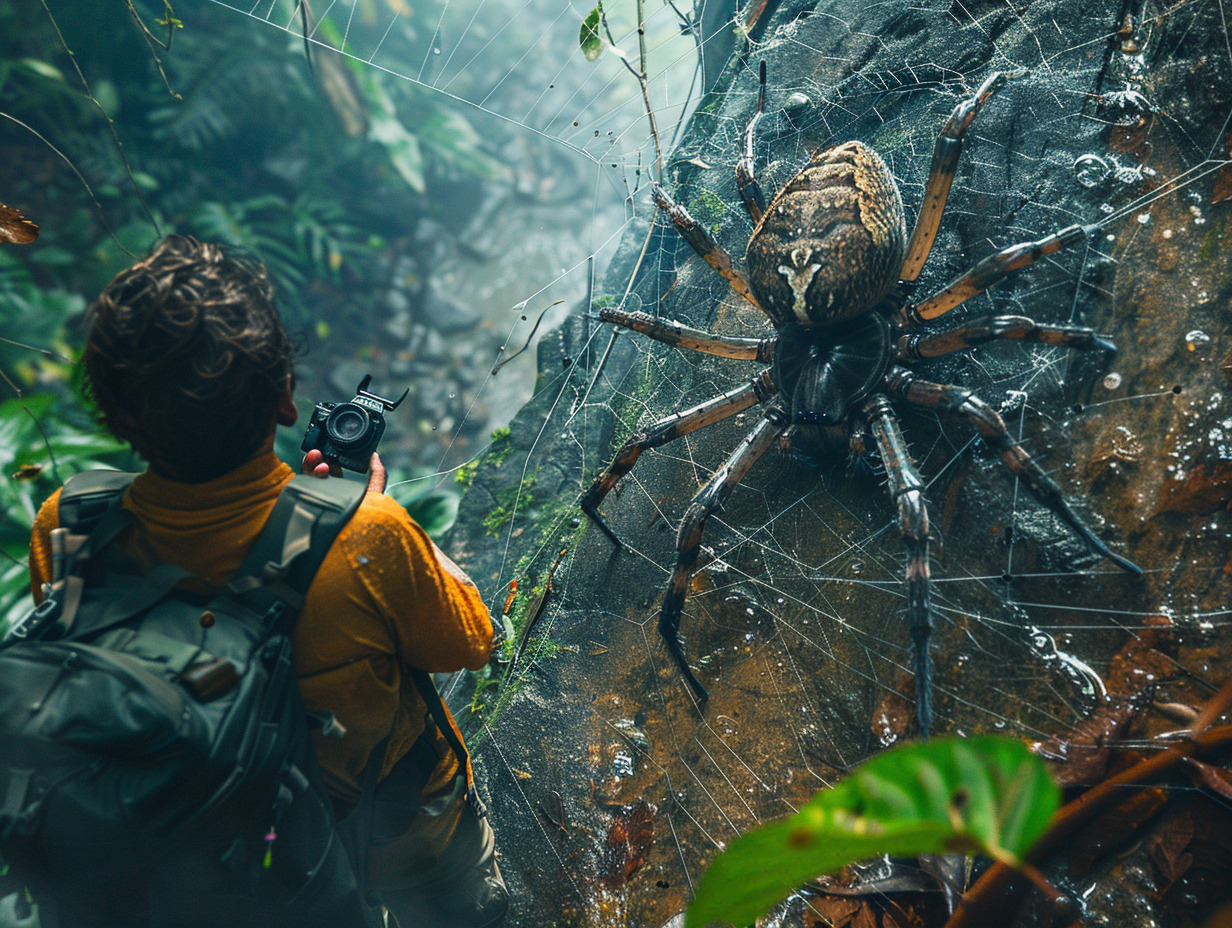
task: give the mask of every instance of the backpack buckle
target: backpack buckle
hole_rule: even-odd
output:
[[[288,606],[282,599],[277,599],[271,604],[262,617],[261,622],[262,634],[266,636],[283,632],[287,623]]]
[[[62,605],[57,598],[51,597],[45,599],[23,617],[11,626],[4,640],[5,644],[17,643],[41,638],[46,628],[55,622],[60,617]]]

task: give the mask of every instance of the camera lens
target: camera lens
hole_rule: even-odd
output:
[[[350,403],[342,403],[335,407],[326,423],[326,430],[329,437],[339,448],[345,449],[354,447],[362,443],[368,435],[370,421],[367,411],[360,406]]]

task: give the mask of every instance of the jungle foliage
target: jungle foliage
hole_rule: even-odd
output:
[[[179,10],[159,0],[133,4],[155,42],[147,38],[124,2],[92,3],[70,0],[49,10],[39,3],[0,4],[0,199],[39,225],[41,234],[31,245],[0,244],[0,326],[7,341],[0,344],[0,450],[6,517],[0,532],[7,564],[0,569],[0,617],[15,610],[25,589],[24,559],[30,521],[40,501],[73,472],[93,466],[137,466],[129,451],[101,432],[72,385],[71,362],[82,310],[107,282],[164,233],[176,232],[251,249],[269,266],[288,328],[304,348],[329,337],[331,354],[343,357],[356,346],[338,344],[337,328],[320,320],[322,304],[343,305],[358,329],[370,321],[419,220],[435,216],[434,185],[506,181],[509,171],[465,117],[444,107],[441,96],[314,45],[310,64],[301,37],[261,27],[221,6],[206,3]],[[423,490],[403,500],[437,533],[449,526],[457,507],[456,493]],[[372,3],[362,3],[355,29],[377,12]],[[318,38],[341,44],[323,23]],[[404,18],[396,28],[414,31]]]

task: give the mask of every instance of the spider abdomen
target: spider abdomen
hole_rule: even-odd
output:
[[[854,140],[819,153],[775,195],[753,233],[746,252],[750,286],[765,311],[777,325],[796,324],[826,326],[864,313],[893,286],[905,253],[906,225],[900,194],[886,163],[873,149]]]

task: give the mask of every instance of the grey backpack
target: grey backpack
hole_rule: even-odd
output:
[[[372,924],[375,914],[365,903],[358,879],[363,836],[336,826],[320,776],[291,659],[289,633],[313,576],[337,534],[359,505],[365,487],[355,483],[298,476],[287,486],[240,569],[227,584],[216,588],[168,563],[135,560],[112,541],[136,520],[119,502],[132,475],[93,471],[71,479],[62,491],[56,553],[64,558],[46,598],[0,645],[0,856],[9,880],[23,884],[37,905],[42,926],[344,926]]]

